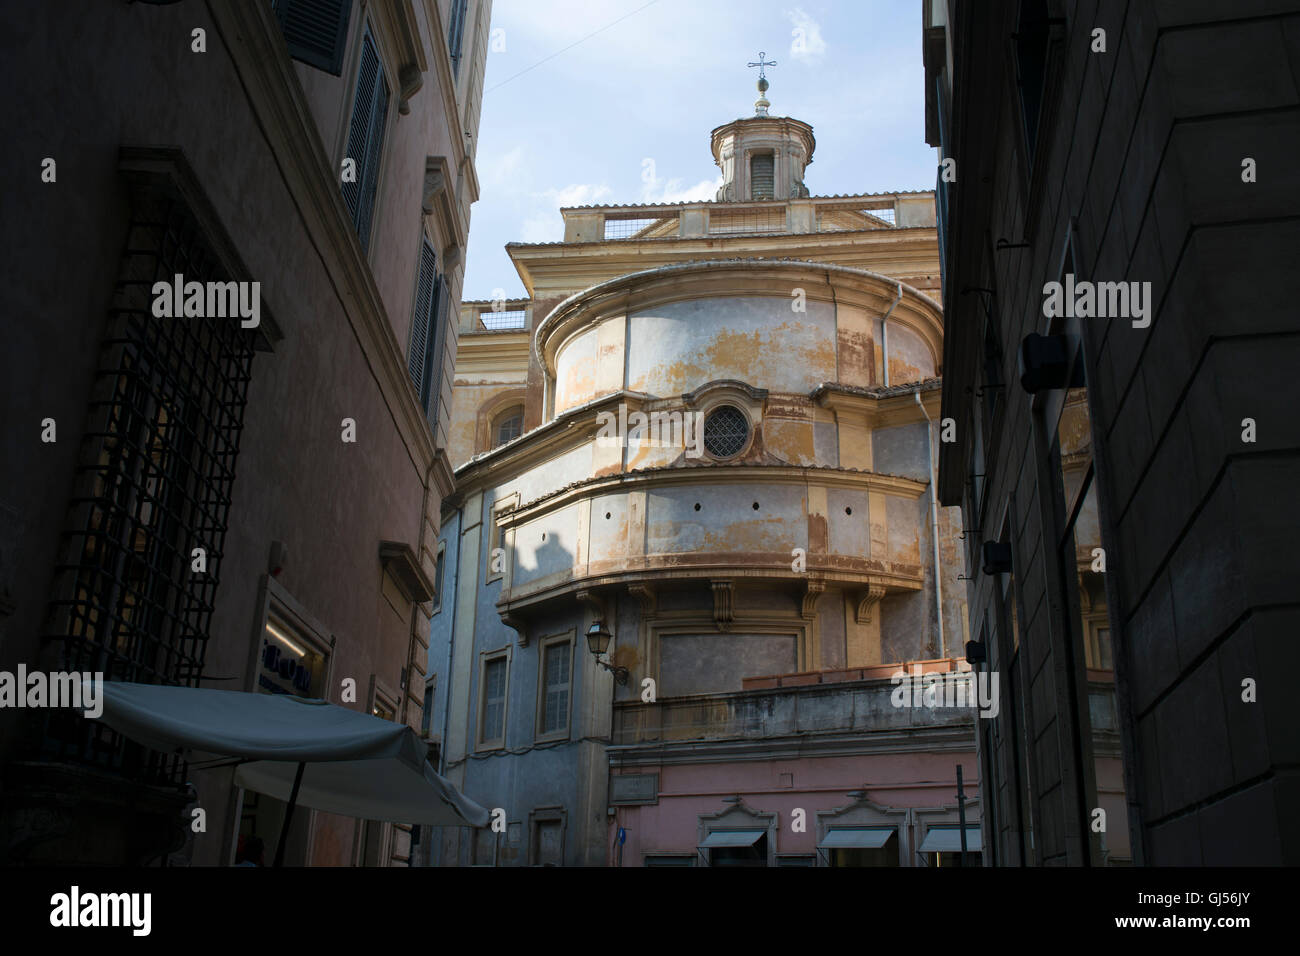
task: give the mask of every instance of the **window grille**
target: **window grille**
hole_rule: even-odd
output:
[[[497,421],[494,447],[502,445],[519,437],[522,433],[523,410],[519,409]]]
[[[604,239],[652,238],[677,235],[677,216],[669,217],[621,218],[606,217],[604,227]]]
[[[882,208],[868,208],[844,206],[826,206],[818,209],[818,231],[823,232],[852,231],[890,227],[896,226],[896,212],[893,206]]]
[[[709,232],[715,234],[733,234],[767,232],[784,232],[786,228],[786,213],[784,205],[777,208],[738,209],[729,210],[715,209],[710,211]]]
[[[257,330],[241,328],[239,316],[160,318],[152,316],[152,284],[181,274],[186,282],[228,281],[230,277],[210,249],[188,207],[168,198],[136,199],[95,377],[84,448],[65,525],[66,552],[57,569],[46,638],[60,649],[65,670],[101,672],[109,680],[197,686],[201,675],[220,571]],[[185,765],[178,757],[151,753],[125,741],[98,721],[53,718],[45,743],[60,756],[100,763],[143,778],[178,781]],[[192,571],[194,548],[205,550],[206,571]]]
[[[486,310],[479,313],[480,326],[486,331],[513,330],[521,330],[526,328],[526,310],[505,310],[497,312]]]
[[[729,458],[739,453],[744,447],[749,437],[749,421],[746,415],[734,406],[724,405],[707,414],[704,424],[704,444],[707,451],[716,458]]]

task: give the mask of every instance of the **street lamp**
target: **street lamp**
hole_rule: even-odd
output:
[[[613,665],[601,659],[608,649],[612,636],[600,620],[595,620],[586,634],[589,649],[598,664],[611,672],[619,685],[627,685],[629,677],[629,669],[620,665]]]

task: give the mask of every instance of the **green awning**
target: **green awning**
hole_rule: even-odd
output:
[[[957,826],[930,827],[918,851],[924,853],[961,853],[961,828]],[[967,850],[971,852],[981,852],[982,848],[981,831],[978,827],[966,827]]]
[[[717,830],[709,833],[699,847],[701,849],[708,849],[730,847],[750,847],[766,834],[766,830]]]
[[[818,849],[881,849],[896,832],[895,827],[833,827],[827,831],[822,841],[818,845]]]

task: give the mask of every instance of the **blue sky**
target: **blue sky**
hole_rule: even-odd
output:
[[[500,50],[489,52],[477,157],[481,196],[473,210],[463,298],[522,297],[525,291],[503,247],[508,242],[561,240],[563,206],[712,199],[719,180],[708,144],[712,128],[753,112],[758,70],[745,67],[763,51],[779,65],[767,70],[772,115],[789,115],[811,124],[818,144],[804,180],[814,196],[934,188],[936,154],[924,141],[924,76],[921,52],[921,4],[916,0],[749,0],[493,0],[492,29]]]

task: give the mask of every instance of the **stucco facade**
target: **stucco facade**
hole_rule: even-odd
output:
[[[477,130],[490,1],[333,4],[331,30],[307,31],[292,3],[6,4],[1,58],[9,88],[32,92],[10,129],[6,168],[5,228],[27,230],[11,251],[10,317],[4,323],[5,428],[0,439],[0,588],[0,668],[90,669],[112,679],[310,695],[420,727],[431,593],[442,496],[451,490],[447,425],[458,306],[470,205],[477,197],[471,129]],[[256,835],[274,852],[283,805],[233,788],[231,770],[187,767],[81,725],[56,726],[29,712],[0,710],[4,779],[1,855],[16,862],[140,864],[172,851],[174,862],[231,863],[241,836]],[[299,810],[285,860],[290,864],[404,864],[410,856],[410,830]],[[150,318],[145,280],[172,273],[260,284],[261,324],[249,330],[203,317]],[[42,442],[43,419],[54,420],[58,437]],[[207,815],[201,833],[190,826],[195,805]],[[43,156],[55,161],[54,175],[43,180]]]
[[[810,126],[761,115],[713,131],[725,200],[671,206],[566,208],[564,242],[508,246],[530,298],[462,307],[450,442],[457,486],[443,514],[440,608],[430,626],[433,708],[445,774],[475,800],[503,811],[500,831],[442,831],[431,844],[432,863],[618,865],[697,860],[721,865],[726,852],[699,848],[713,830],[757,832],[746,861],[824,863],[847,858],[817,844],[834,825],[891,829],[894,865],[938,862],[921,848],[928,824],[957,825],[955,766],[977,780],[971,710],[895,707],[889,675],[905,661],[955,673],[965,638],[954,517],[931,507],[931,441],[936,441],[942,346],[933,201],[927,192],[812,198],[800,185],[814,145]],[[598,621],[614,636],[605,663],[588,652],[586,633]],[[745,169],[764,182],[775,167],[775,197],[755,199]],[[753,159],[765,151],[781,154],[771,167]]]

